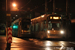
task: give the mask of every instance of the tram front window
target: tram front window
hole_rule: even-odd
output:
[[[52,28],[55,30],[59,30],[60,28],[60,23],[54,23],[48,22],[48,29],[51,30],[52,30]]]
[[[30,26],[29,28],[30,25],[30,22],[25,22],[23,21],[21,26],[23,30],[29,30]]]

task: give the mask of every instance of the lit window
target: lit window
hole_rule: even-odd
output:
[[[52,19],[52,17],[49,18]]]
[[[53,17],[53,19],[59,19],[59,17]]]

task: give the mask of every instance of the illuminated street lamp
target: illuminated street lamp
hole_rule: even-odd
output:
[[[16,4],[14,3],[11,5],[14,7],[16,7]]]
[[[12,11],[18,11],[19,10],[16,3],[12,3],[11,10]]]

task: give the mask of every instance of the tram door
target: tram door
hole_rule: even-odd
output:
[[[15,37],[19,36],[18,35],[18,23],[17,23],[13,25],[12,28],[12,35]]]

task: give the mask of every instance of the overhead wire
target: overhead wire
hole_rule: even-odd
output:
[[[40,7],[41,6],[45,5],[45,3],[39,6],[34,7],[36,8],[31,9],[31,11],[32,11]],[[27,4],[20,8],[21,9],[28,5],[31,1],[31,0],[27,3]],[[53,0],[51,0],[48,2],[47,3],[51,2]]]
[[[32,11],[40,7],[40,6],[44,6],[45,4],[45,3],[41,5],[36,7],[33,9],[32,10]],[[51,0],[48,2],[47,3],[51,2],[53,0]]]
[[[27,3],[27,4],[20,8],[21,9],[28,5],[31,1],[31,0]]]

